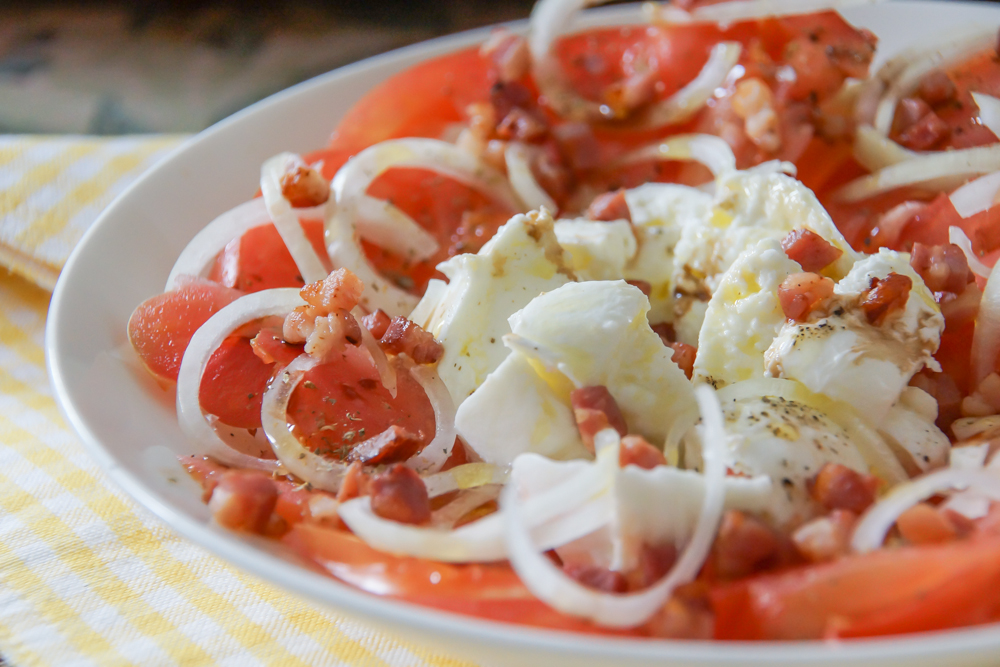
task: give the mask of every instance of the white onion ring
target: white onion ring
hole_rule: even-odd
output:
[[[955,180],[964,180],[970,177],[1000,170],[1000,143],[992,145],[918,155],[906,161],[891,165],[873,173],[850,182],[835,192],[835,199],[845,202],[856,202],[904,186],[917,186],[936,191],[947,191]]]
[[[508,176],[514,190],[528,208],[535,210],[543,207],[554,213],[558,210],[558,206],[549,194],[543,189],[535,178],[531,168],[531,157],[528,147],[519,142],[509,142],[504,153]]]
[[[716,177],[736,170],[736,159],[732,149],[726,141],[714,135],[702,134],[683,134],[673,136],[627,153],[617,161],[616,166],[649,160],[675,160],[696,161],[706,166]]]
[[[976,325],[972,343],[971,358],[971,364],[973,375],[973,386],[978,386],[980,382],[992,372],[1000,347],[1000,272],[997,268],[998,262],[991,271],[984,289],[976,321]]]
[[[958,487],[967,487],[984,496],[996,501],[1000,501],[1000,479],[985,472],[964,469],[948,468],[931,473],[897,486],[862,515],[854,531],[850,545],[854,551],[863,553],[872,551],[881,547],[887,533],[902,513],[917,503],[941,492]]]
[[[463,491],[453,500],[439,509],[432,512],[430,522],[433,527],[443,529],[454,529],[456,523],[472,511],[497,498],[501,490],[499,485],[490,484],[479,486]]]
[[[921,154],[905,148],[896,142],[883,135],[873,128],[869,126],[862,125],[857,128],[853,148],[853,154],[858,163],[870,172],[876,172],[884,168],[916,157]]]
[[[971,94],[975,102],[979,108],[979,115],[981,123],[987,127],[994,135],[1000,138],[1000,99],[983,93],[973,92]]]
[[[272,220],[306,284],[323,280],[329,272],[302,230],[297,213],[283,193],[281,183],[290,165],[300,162],[302,158],[290,153],[281,153],[269,159],[262,165],[260,184],[264,202]]]
[[[383,350],[372,334],[362,322],[359,322],[362,338],[362,345],[368,352],[379,375],[381,383],[389,392],[392,398],[396,398],[397,392],[397,380],[396,371],[389,362]]]
[[[505,484],[509,475],[509,471],[491,464],[482,462],[474,462],[457,466],[446,471],[436,473],[423,478],[430,498],[458,490],[462,490],[490,484]]]
[[[452,452],[457,435],[455,424],[456,408],[447,388],[438,375],[436,368],[428,365],[413,364],[410,368],[411,375],[421,386],[425,392],[434,412],[435,424],[435,434],[433,439],[417,454],[407,461],[407,465],[422,473],[434,473],[440,470]]]
[[[964,253],[970,269],[974,274],[980,277],[988,278],[992,270],[981,262],[972,247],[971,241],[962,229],[956,226],[949,226],[949,242],[959,247]]]
[[[705,493],[699,517],[691,539],[667,575],[648,589],[632,594],[603,593],[584,586],[569,577],[539,551],[524,523],[524,510],[518,498],[515,484],[509,484],[501,498],[506,518],[506,535],[511,565],[534,595],[563,613],[586,618],[606,627],[633,627],[647,620],[661,608],[678,586],[694,579],[708,554],[720,521],[725,501],[725,471],[724,458],[725,434],[721,409],[712,389],[704,384],[694,389],[705,427],[703,459],[705,463]],[[598,434],[598,438],[611,437],[615,444],[599,448],[597,467],[610,471],[612,478],[618,466],[618,435],[613,429],[607,429]]]
[[[908,95],[918,88],[923,77],[932,70],[958,63],[995,44],[996,40],[996,29],[983,30],[977,27],[975,31],[963,35],[957,38],[953,37],[943,44],[920,50],[917,54],[910,50],[910,59],[901,71],[895,72],[877,107],[874,123],[875,129],[884,135],[888,135],[891,129],[897,105],[902,98]]]
[[[1000,427],[1000,415],[993,415],[985,417],[970,417],[957,419],[951,426],[952,431],[958,441],[962,441],[969,440],[986,432]],[[951,451],[953,453],[961,448],[957,447],[953,447]]]
[[[957,189],[949,195],[952,204],[962,218],[967,218],[989,209],[996,203],[997,196],[1000,191],[1000,170],[976,179]]]
[[[212,456],[223,463],[233,466],[269,471],[278,470],[278,461],[253,457],[232,449],[219,437],[207,420],[201,408],[199,395],[202,376],[213,353],[232,332],[241,326],[264,317],[286,314],[295,308],[305,304],[299,295],[299,289],[285,288],[267,290],[243,296],[217,312],[196,331],[183,356],[177,380],[176,404],[179,425],[190,441],[196,446],[198,454]]]

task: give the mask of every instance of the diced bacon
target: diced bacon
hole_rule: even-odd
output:
[[[506,83],[517,80],[524,77],[530,66],[530,53],[526,39],[503,28],[493,30],[490,36],[480,49],[480,54],[491,59],[497,70],[499,80]]]
[[[507,82],[499,81],[490,88],[490,101],[494,111],[494,118],[501,122],[514,108],[520,108],[524,110],[531,110],[535,108],[535,98],[532,92],[523,84],[516,82]]]
[[[569,394],[579,432],[584,443],[590,451],[594,452],[594,438],[598,432],[612,426],[621,436],[627,435],[627,425],[624,417],[617,403],[606,387],[598,385],[575,389]]]
[[[914,544],[924,544],[946,542],[954,539],[958,536],[958,531],[954,523],[943,512],[927,503],[918,503],[902,513],[897,520],[897,528],[903,538]]]
[[[646,281],[640,280],[627,280],[626,283],[640,290],[645,296],[649,297],[652,291],[652,287],[650,283]]]
[[[371,477],[364,469],[363,464],[359,461],[355,461],[349,467],[342,481],[337,496],[337,501],[342,502],[361,496],[370,494]]]
[[[729,510],[724,513],[714,546],[714,563],[720,577],[728,579],[746,576],[768,565],[779,555],[780,545],[777,537],[773,531],[760,520],[736,510]]]
[[[348,269],[342,268],[331,272],[325,279],[304,286],[300,291],[301,297],[309,304],[328,312],[340,309],[350,310],[357,306],[364,288],[362,281]]]
[[[920,99],[916,98],[905,98],[898,104],[894,127],[898,132],[902,132],[919,121],[928,114],[932,112],[931,108],[927,103]]]
[[[496,128],[496,134],[501,139],[528,142],[533,142],[541,139],[548,133],[548,126],[544,121],[534,114],[519,107],[515,107],[505,115]]]
[[[950,292],[940,292],[936,294],[947,328],[954,329],[974,322],[977,317],[982,298],[982,292],[976,282],[969,282],[959,295],[955,295]]]
[[[604,221],[626,220],[631,222],[631,215],[625,197],[625,189],[619,189],[612,192],[601,194],[594,199],[587,210],[586,217],[591,220]]]
[[[913,246],[911,254],[910,265],[921,277],[932,292],[950,292],[954,294],[958,294],[965,290],[967,284],[973,279],[965,253],[955,244],[929,246],[916,242]]]
[[[874,502],[879,480],[874,476],[864,475],[840,464],[826,463],[808,484],[811,496],[818,502],[828,509],[841,509],[861,513]]]
[[[872,278],[869,289],[862,294],[860,304],[869,323],[879,327],[890,314],[904,309],[912,286],[912,280],[907,276],[891,272],[885,279]]]
[[[383,518],[407,524],[425,524],[430,520],[431,508],[430,502],[425,484],[416,472],[398,463],[387,470],[373,477],[370,483],[371,505],[373,512]]]
[[[913,150],[928,150],[936,146],[949,137],[951,133],[951,127],[935,113],[930,111],[915,123],[906,128],[899,136],[899,143]]]
[[[632,464],[644,469],[652,469],[660,465],[666,465],[666,460],[662,452],[647,441],[642,436],[631,434],[622,437],[619,455],[619,463],[621,467]]]
[[[778,288],[778,295],[783,312],[788,319],[795,321],[805,321],[811,312],[819,306],[833,294],[834,284],[832,280],[814,273],[798,273],[789,275]]]
[[[392,318],[389,326],[380,341],[383,348],[393,354],[406,354],[418,364],[429,364],[436,363],[443,355],[444,350],[440,343],[436,341],[432,335],[410,320],[404,317],[398,316]]]
[[[360,326],[351,312],[346,310],[338,310],[326,315],[318,315],[311,319],[307,313],[297,309],[286,317],[282,333],[287,342],[294,343],[305,341],[305,352],[316,358],[325,358],[331,351],[341,351],[347,345],[358,346],[362,339]]]
[[[954,378],[944,372],[934,372],[925,368],[911,379],[910,384],[925,391],[935,399],[938,405],[938,419],[936,423],[943,430],[947,430],[956,419],[962,416],[961,406],[963,395]]]
[[[672,343],[677,341],[677,335],[674,327],[671,323],[661,322],[663,323],[652,324],[651,329],[660,337],[664,344],[668,346]]]
[[[577,563],[572,563],[564,566],[564,572],[570,577],[587,587],[610,593],[625,593],[628,589],[627,579],[619,572],[595,565],[588,565]]]
[[[792,535],[792,541],[799,553],[808,560],[812,562],[823,562],[828,561],[848,553],[850,541],[857,516],[853,512],[846,510],[834,510],[828,515],[816,518],[800,526]]]
[[[362,317],[362,323],[369,331],[375,339],[381,339],[385,334],[391,323],[391,318],[381,309],[376,309],[375,311]]]
[[[919,97],[933,107],[950,101],[955,98],[957,90],[955,85],[944,70],[934,70],[923,77],[918,90]]]
[[[267,526],[277,499],[277,489],[272,479],[266,474],[252,471],[230,470],[223,474],[213,492],[208,504],[215,520],[221,525],[227,528],[255,533],[262,533]]]
[[[422,442],[418,436],[397,425],[393,425],[384,431],[354,446],[346,458],[351,461],[356,461],[369,465],[378,465],[405,461],[411,457],[420,449]]]
[[[282,338],[282,330],[276,327],[263,327],[251,341],[251,346],[255,355],[267,364],[277,363],[281,368],[287,365],[304,351],[302,346],[288,343]]]
[[[656,91],[655,87],[660,75],[656,68],[650,68],[640,72],[636,72],[622,80],[607,87],[602,95],[606,104],[612,109],[617,117],[625,117],[631,112],[646,104],[652,100]]]
[[[280,183],[283,195],[294,208],[307,208],[321,205],[328,201],[330,193],[330,187],[328,181],[315,169],[304,164],[296,164],[282,176]]]
[[[629,573],[627,578],[630,590],[639,590],[644,589],[654,584],[665,576],[677,561],[677,547],[670,542],[658,545],[643,544],[639,557],[639,561],[635,570]]]
[[[685,374],[690,381],[693,374],[693,368],[697,354],[697,348],[688,344],[681,342],[674,342],[669,344],[673,351],[672,360]]]
[[[601,147],[595,136],[592,128],[586,123],[571,122],[562,124],[553,128],[553,133],[571,168],[577,171],[591,169],[601,165]]]
[[[178,458],[182,466],[192,478],[202,486],[203,492],[202,501],[207,503],[224,473],[231,469],[208,457],[202,456],[183,456]]]
[[[799,264],[805,272],[817,273],[841,257],[843,253],[842,249],[837,248],[813,231],[803,228],[791,231],[781,242],[782,247],[788,257]]]

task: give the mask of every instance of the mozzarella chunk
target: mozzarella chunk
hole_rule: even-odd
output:
[[[557,240],[569,256],[569,265],[578,279],[584,281],[621,279],[625,274],[625,267],[635,256],[637,250],[636,241],[630,224],[624,220],[609,222],[599,222],[582,219],[558,220],[554,227]]]
[[[693,379],[697,382],[708,382],[717,388],[736,382],[764,375],[764,354],[787,321],[778,298],[777,289],[786,277],[801,270],[800,266],[786,256],[777,239],[764,239],[742,254],[725,273],[709,303],[699,337]]]
[[[945,322],[932,295],[921,279],[909,266],[907,254],[882,249],[879,253],[857,262],[848,275],[834,287],[835,299],[824,309],[805,322],[786,322],[766,353],[765,358],[769,375],[798,380],[812,391],[849,404],[871,424],[879,426],[913,375],[925,366],[938,369],[932,356],[939,344]],[[862,293],[868,288],[873,277],[884,278],[892,272],[911,277],[912,287],[904,310],[890,315],[880,327],[870,324],[857,303]]]
[[[943,466],[947,461],[951,445],[949,439],[935,424],[938,414],[938,405],[934,398],[917,387],[906,387],[902,392],[899,400],[889,411],[880,425],[879,432],[886,440],[911,474],[923,472]]]
[[[727,467],[733,474],[751,477],[766,475],[772,480],[772,489],[767,506],[759,515],[780,529],[793,528],[821,512],[821,507],[810,496],[807,484],[827,462],[838,463],[865,474],[869,469],[862,455],[842,428],[825,414],[806,404],[785,398],[764,396],[724,402],[722,406],[728,433],[733,436],[727,443]],[[701,468],[699,430],[692,429],[685,440],[685,454],[687,467]]]
[[[507,319],[539,294],[556,288],[572,279],[571,273],[564,267],[562,250],[555,237],[552,219],[546,211],[512,217],[477,254],[458,255],[438,265],[438,269],[450,279],[446,286],[435,280],[412,314],[412,319],[435,337],[444,346],[444,355],[438,365],[438,373],[457,405],[461,404],[507,356],[508,350],[502,345],[502,336],[510,331]]]
[[[691,385],[647,321],[648,300],[638,289],[620,281],[570,283],[540,296],[509,319],[513,334],[504,341],[514,351],[458,409],[455,426],[465,441],[484,461],[506,464],[523,452],[535,452],[562,458],[585,455],[570,406],[569,393],[575,387],[604,385],[620,406],[631,431],[654,443],[663,443],[681,416],[696,409]]]

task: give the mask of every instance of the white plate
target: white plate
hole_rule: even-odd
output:
[[[306,151],[322,147],[337,120],[370,86],[415,62],[482,41],[488,31],[480,30],[401,49],[327,74],[265,100],[198,135],[130,187],[104,213],[80,243],[61,275],[49,311],[46,351],[53,388],[67,420],[106,472],[139,502],[181,534],[249,572],[310,598],[370,619],[420,643],[491,665],[614,665],[715,664],[723,665],[874,663],[913,666],[927,664],[994,664],[1000,661],[1000,626],[876,641],[736,644],[605,639],[482,621],[371,596],[295,565],[277,546],[247,539],[211,525],[197,488],[180,470],[174,455],[189,452],[175,419],[172,398],[135,366],[126,341],[126,323],[135,305],[161,291],[176,256],[203,224],[255,193],[261,161],[283,150]],[[857,8],[844,13],[855,23],[871,29],[882,38],[881,58],[905,44],[968,22],[1000,24],[1000,8],[953,2],[901,2]],[[585,24],[628,22],[638,20],[636,7],[618,7],[588,15]]]

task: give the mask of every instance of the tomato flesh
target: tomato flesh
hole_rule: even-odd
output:
[[[249,338],[234,335],[227,338],[212,354],[202,377],[199,393],[199,401],[203,410],[207,413],[217,416],[222,423],[235,427],[248,429],[259,428],[262,422],[261,417],[262,398],[273,371],[273,364],[266,364],[255,354]]]
[[[273,224],[267,224],[250,229],[239,238],[231,241],[217,258],[209,273],[209,279],[248,293],[280,287],[302,287],[305,283],[292,257]],[[327,258],[324,240],[323,222],[318,220],[302,220],[301,224],[306,237],[321,259]]]

